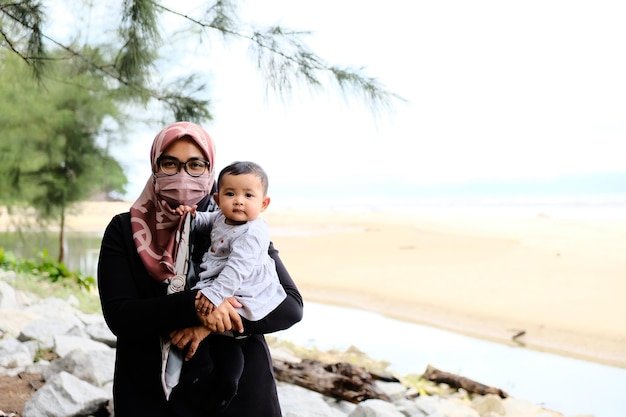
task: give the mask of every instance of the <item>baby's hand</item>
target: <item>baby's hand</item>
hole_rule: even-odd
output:
[[[196,296],[196,310],[197,310],[199,314],[205,315],[209,315],[213,310],[214,306],[208,298],[207,298],[199,291]]]
[[[192,217],[196,218],[195,217],[197,206],[198,205],[190,206],[180,204],[175,210],[175,212],[181,216],[182,216],[187,213],[191,213]]]
[[[182,216],[189,211],[189,207],[184,205],[179,205],[175,210],[176,213]]]

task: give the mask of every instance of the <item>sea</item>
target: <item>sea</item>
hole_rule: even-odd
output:
[[[419,208],[464,209],[473,209],[477,211],[508,210],[523,212],[535,212],[546,208],[564,215],[571,210],[573,214],[582,214],[585,210],[612,217],[626,210],[626,172],[571,175],[544,179],[508,180],[486,180],[422,185],[382,181],[377,183],[307,184],[299,185],[281,184],[271,184],[269,193],[273,199],[270,207],[281,209],[285,208],[318,210],[399,211],[408,213]]]

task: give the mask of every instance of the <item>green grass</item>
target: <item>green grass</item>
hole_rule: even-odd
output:
[[[52,282],[44,278],[32,274],[15,272],[15,275],[11,274],[0,274],[0,279],[8,283],[17,291],[21,291],[32,294],[41,299],[53,297],[66,300],[73,296],[78,300],[79,304],[77,308],[81,311],[89,314],[102,313],[99,297],[95,289],[88,290],[74,282],[67,280]]]

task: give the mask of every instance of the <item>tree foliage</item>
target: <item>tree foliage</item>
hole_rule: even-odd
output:
[[[9,180],[0,182],[0,193],[4,204],[13,207],[34,207],[41,222],[54,221],[61,225],[60,248],[62,250],[64,222],[67,210],[73,203],[84,200],[97,192],[118,192],[123,193],[127,180],[120,166],[98,142],[103,120],[117,116],[116,100],[104,85],[105,81],[81,60],[51,60],[49,64],[46,87],[42,88],[33,77],[24,77],[23,73],[29,67],[15,55],[5,52],[0,54],[0,125],[2,129],[0,144],[3,161],[0,165],[0,175]],[[85,55],[98,56],[94,51],[84,50]],[[59,260],[63,261],[63,252],[60,250]]]
[[[142,0],[124,0],[120,3],[111,1],[110,10],[115,11],[115,6],[119,7],[120,18],[116,37],[92,47],[116,52],[103,62],[95,61],[81,50],[86,45],[78,46],[54,38],[45,32],[43,2],[34,0],[12,1],[0,0],[0,42],[29,64],[38,79],[44,79],[49,58],[45,45],[53,44],[63,49],[67,58],[77,58],[105,79],[110,87],[126,91],[122,94],[141,99],[144,104],[153,100],[162,103],[172,114],[175,120],[189,120],[201,122],[211,118],[207,88],[199,74],[192,72],[183,76],[170,86],[153,71],[159,59],[159,48],[163,42],[159,24],[165,18],[176,18],[189,24],[195,31],[198,43],[207,42],[216,37],[225,42],[231,41],[244,42],[252,55],[254,64],[265,79],[267,90],[289,97],[295,86],[303,84],[313,88],[325,88],[329,82],[347,97],[355,96],[367,103],[374,112],[389,108],[400,97],[388,91],[374,78],[364,75],[362,69],[347,68],[330,65],[308,47],[305,41],[310,32],[292,30],[281,26],[259,27],[239,20],[238,0],[215,0],[205,2],[203,7],[195,9],[194,15],[181,13],[165,5],[166,1]]]
[[[103,120],[119,116],[115,99],[106,88],[105,81],[88,66],[82,65],[82,60],[51,60],[46,86],[42,89],[33,78],[22,76],[28,67],[7,52],[0,54],[0,124],[3,128],[0,137],[0,147],[4,160],[0,167],[1,173],[11,180],[0,182],[0,192],[8,200],[29,202],[41,207],[43,217],[53,217],[59,214],[49,203],[60,199],[71,202],[84,198],[97,191],[106,192],[123,192],[126,181],[120,166],[98,142]]]

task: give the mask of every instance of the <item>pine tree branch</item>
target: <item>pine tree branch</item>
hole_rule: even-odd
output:
[[[262,73],[267,85],[266,90],[271,90],[283,95],[289,95],[293,90],[295,84],[301,82],[313,88],[322,88],[322,75],[330,75],[345,96],[349,93],[359,94],[370,105],[370,109],[376,114],[381,108],[390,109],[396,101],[406,101],[398,95],[390,92],[376,79],[362,75],[360,70],[332,66],[328,64],[308,47],[302,38],[311,35],[311,31],[301,31],[289,30],[279,26],[274,26],[261,30],[253,28],[249,29],[237,25],[229,13],[234,13],[233,3],[220,1],[207,12],[208,17],[214,10],[219,10],[217,17],[224,13],[224,20],[216,17],[209,21],[200,20],[155,3],[162,10],[187,20],[205,29],[217,31],[225,37],[231,37],[248,42],[254,51],[257,69]],[[224,3],[228,3],[229,7],[225,7]],[[217,9],[217,4],[222,5]]]
[[[67,53],[72,57],[83,61],[86,66],[108,78],[114,80],[122,86],[132,92],[138,97],[143,97],[144,103],[148,97],[163,103],[166,107],[170,109],[177,120],[204,121],[213,119],[208,109],[209,100],[196,99],[176,92],[182,90],[175,84],[171,91],[162,88],[159,92],[146,86],[144,77],[132,75],[132,68],[140,73],[146,73],[145,68],[151,62],[144,57],[137,56],[133,59],[122,59],[123,63],[116,65],[102,65],[93,60],[89,56],[72,46],[64,44],[43,33],[39,28],[41,21],[41,14],[38,20],[26,16],[30,16],[23,7],[15,9],[3,5],[0,9],[9,19],[27,29],[30,34],[29,39],[38,38],[39,40],[32,43],[35,47],[29,47],[25,53],[17,48],[6,33],[0,29],[0,33],[4,38],[11,50],[19,56],[31,67],[36,78],[41,82],[48,76],[45,72],[44,63],[51,59],[43,47],[43,38]],[[193,75],[181,80],[178,83],[190,86]],[[202,91],[204,86],[195,87],[195,91]],[[128,46],[132,50],[137,46]]]
[[[129,80],[129,82],[141,85],[145,84],[145,76],[152,67],[156,54],[150,50],[159,45],[161,40],[157,28],[157,17],[155,3],[149,0],[124,0],[122,14],[123,18],[119,30],[120,38],[126,40],[116,59],[116,66],[122,79]]]
[[[20,52],[17,47],[8,34],[3,28],[0,28],[0,33],[9,46],[11,50],[23,59],[33,69],[33,73],[37,80],[40,81],[45,68],[45,59],[41,59],[45,54],[45,50],[42,40],[42,35],[41,26],[43,22],[43,14],[42,5],[36,1],[26,0],[21,2],[4,4],[0,5],[0,13],[6,16],[14,23],[28,29],[28,36],[25,53]]]

